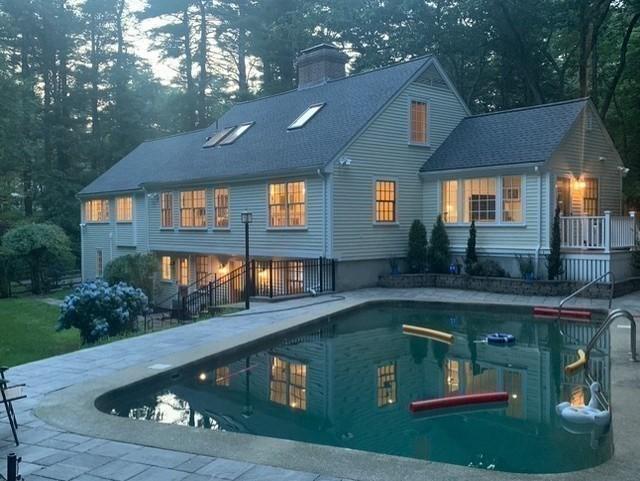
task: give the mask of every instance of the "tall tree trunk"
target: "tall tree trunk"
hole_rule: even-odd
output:
[[[196,125],[195,112],[195,87],[192,73],[193,65],[193,58],[191,48],[191,41],[190,34],[191,34],[189,18],[189,4],[187,3],[183,12],[182,19],[184,44],[183,45],[185,57],[185,74],[187,95],[188,107],[187,118],[189,123],[188,127],[191,128]]]
[[[237,44],[238,78],[238,89],[239,87],[238,95],[241,100],[248,96],[248,84],[246,68],[246,30],[244,24],[244,18],[247,14],[246,9],[246,2],[243,0],[239,0],[238,5],[239,22]]]
[[[30,131],[30,121],[29,117],[31,98],[33,94],[32,86],[31,69],[29,61],[29,53],[30,45],[26,25],[23,23],[21,27],[20,58],[22,89],[22,112],[21,119],[23,136],[21,148],[22,154],[22,158],[21,181],[23,189],[23,205],[25,217],[29,218],[33,216],[33,161],[31,150],[27,145],[26,133]]]
[[[612,0],[578,0],[579,5],[578,9],[579,31],[579,52],[578,71],[580,95],[584,97],[589,96],[589,88],[590,68],[595,68],[595,65],[590,64],[593,49],[596,43],[599,31],[609,12]]]
[[[97,148],[100,142],[101,135],[100,131],[99,114],[99,58],[98,53],[100,48],[98,42],[97,21],[95,12],[91,10],[89,23],[90,33],[90,51],[91,73],[91,128],[91,134],[93,139],[94,149],[92,157],[92,166],[95,171],[102,171],[102,166],[99,158],[100,156]]]
[[[206,107],[206,91],[208,78],[207,71],[207,43],[207,25],[206,6],[204,0],[199,0],[200,30],[199,53],[199,68],[200,66],[199,77],[198,106],[198,126],[201,128],[205,127],[207,118]]]

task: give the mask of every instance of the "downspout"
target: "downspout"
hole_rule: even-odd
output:
[[[535,259],[535,277],[538,278],[539,270],[539,264],[540,254],[542,243],[542,224],[543,220],[542,216],[543,212],[542,189],[542,174],[538,166],[535,166],[534,169],[538,174],[539,209],[538,218],[538,244],[536,248]]]
[[[327,257],[327,224],[328,220],[327,205],[327,178],[321,169],[317,169],[318,176],[322,178],[323,184],[322,200],[323,208],[322,233],[322,257]]]

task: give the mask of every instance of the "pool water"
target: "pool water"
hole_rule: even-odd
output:
[[[555,405],[566,400],[577,406],[590,401],[581,375],[566,377],[562,367],[575,359],[576,348],[585,345],[595,330],[593,324],[534,320],[528,310],[490,306],[468,307],[419,303],[374,303],[329,317],[301,330],[228,357],[212,357],[192,366],[158,376],[139,384],[114,391],[96,401],[99,409],[119,416],[216,430],[240,432],[502,471],[532,473],[566,472],[591,467],[609,459],[613,451],[612,431],[608,428],[574,430],[561,422]],[[407,407],[411,401],[491,391],[508,391],[508,406],[490,406],[483,410],[438,412],[427,416],[412,414]],[[607,396],[610,391],[609,335],[603,336],[591,358],[591,368]],[[403,334],[403,323],[445,331],[454,334],[453,345]],[[507,332],[517,337],[514,346],[496,346],[482,342],[486,333]]]

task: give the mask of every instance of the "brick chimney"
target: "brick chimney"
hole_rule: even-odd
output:
[[[296,61],[296,65],[298,70],[298,89],[303,89],[326,83],[329,80],[343,78],[346,76],[346,65],[348,61],[348,56],[333,45],[327,44],[320,44],[301,51]]]

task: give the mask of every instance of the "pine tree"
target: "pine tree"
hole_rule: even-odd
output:
[[[473,267],[478,261],[476,250],[476,231],[475,222],[473,219],[469,230],[469,236],[464,260],[465,266],[465,270],[467,274],[471,274]]]
[[[449,240],[441,215],[439,215],[432,230],[427,251],[427,263],[431,272],[440,273],[447,273],[449,270],[451,256],[449,246]]]
[[[412,224],[409,233],[409,245],[407,258],[408,260],[409,271],[412,273],[421,273],[425,271],[427,262],[426,263],[427,249],[427,240],[426,229],[424,225],[420,220],[416,219]]]
[[[551,239],[550,252],[547,258],[547,268],[549,281],[558,278],[563,272],[563,268],[560,253],[561,236],[560,231],[560,209],[558,206],[555,212],[552,229],[552,235]]]

